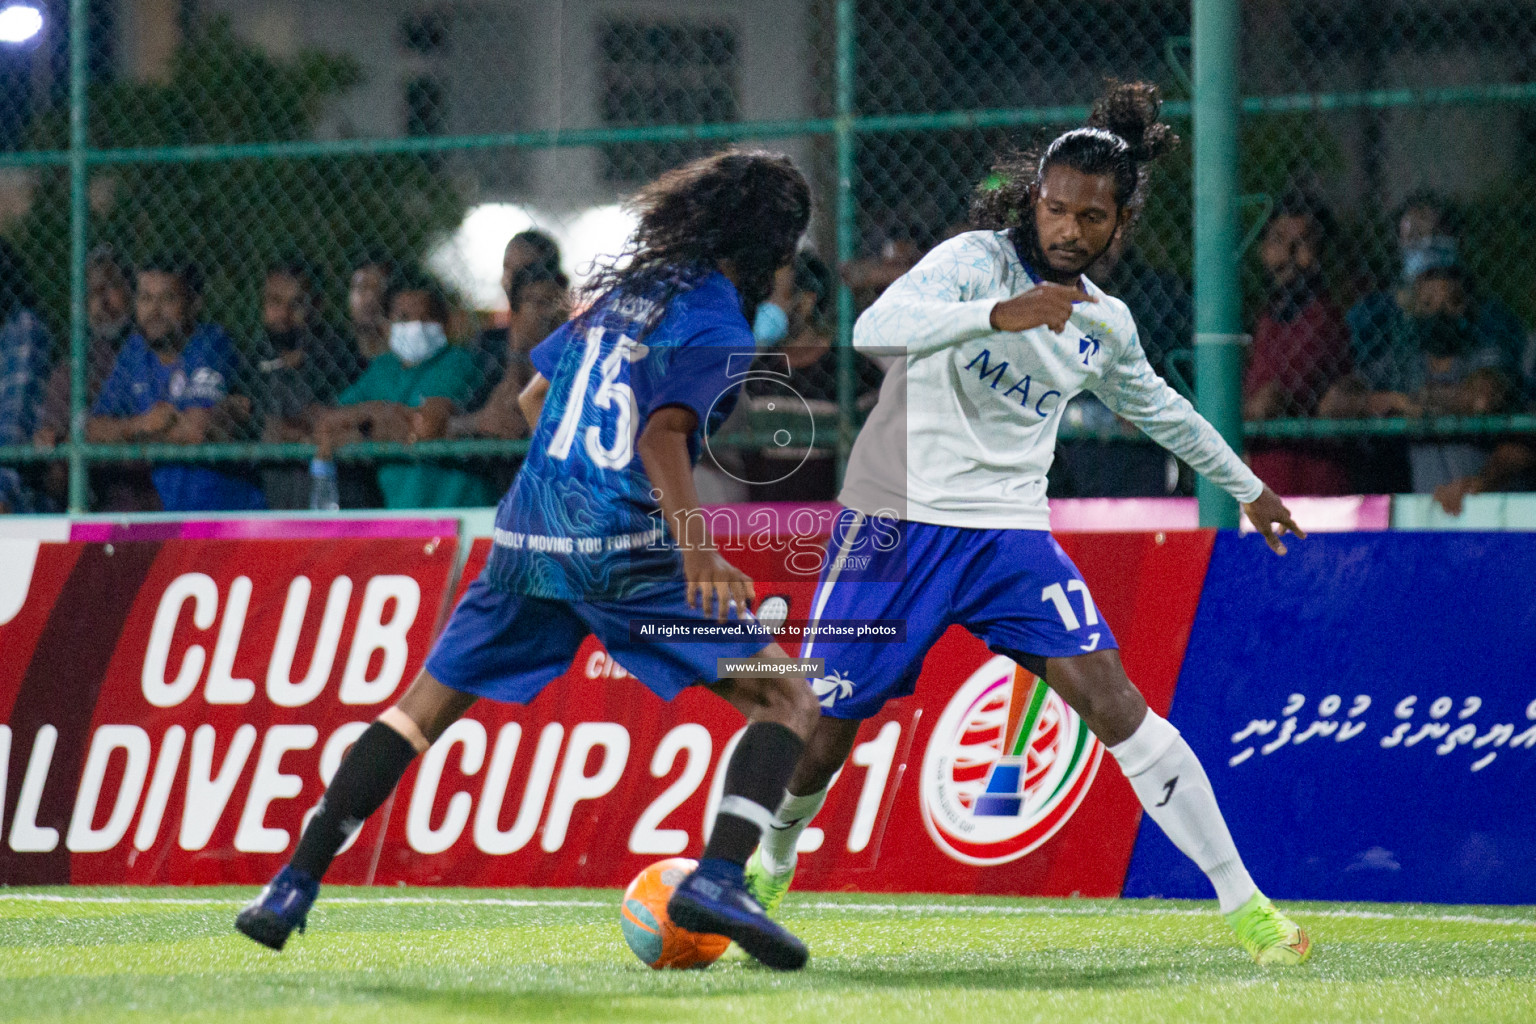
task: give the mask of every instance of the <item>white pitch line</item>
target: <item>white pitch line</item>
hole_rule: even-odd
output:
[[[1216,917],[1213,911],[1185,908],[1118,906],[1092,907],[1035,907],[1029,906],[937,904],[872,904],[823,901],[810,903],[798,903],[793,906],[810,909],[888,913],[973,913],[1003,915],[1106,917],[1125,916]],[[1536,920],[1517,918],[1498,918],[1464,914],[1394,914],[1383,912],[1348,910],[1295,910],[1295,915],[1303,917],[1327,917],[1348,919],[1493,924],[1524,927],[1536,927]]]
[[[612,902],[573,900],[537,900],[500,898],[404,897],[329,897],[321,901],[322,906],[326,904],[500,906],[523,908],[552,907],[606,908],[613,906]],[[119,905],[123,904],[193,906],[242,906],[245,901],[237,899],[107,896],[78,896],[53,894],[0,893],[0,900],[45,902],[51,903]]]
[[[1063,907],[969,904],[913,904],[818,901],[792,904],[795,909],[881,914],[906,913],[959,915],[1117,917],[1217,917],[1213,910],[1119,905]],[[337,897],[320,900],[320,906],[339,905],[491,906],[518,908],[565,908],[612,909],[613,901],[554,899],[547,900],[486,897]],[[238,899],[69,895],[59,894],[0,893],[0,901],[101,905],[240,906],[244,902]],[[1468,914],[1394,914],[1374,910],[1295,910],[1296,916],[1366,920],[1483,924],[1536,928],[1536,919],[1490,917]]]

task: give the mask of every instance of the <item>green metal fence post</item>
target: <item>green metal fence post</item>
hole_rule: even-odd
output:
[[[1240,234],[1238,171],[1239,114],[1238,77],[1238,35],[1241,18],[1240,5],[1228,0],[1193,0],[1193,38],[1194,288],[1196,383],[1197,407],[1229,443],[1240,450],[1242,441],[1240,386],[1243,334],[1238,268]],[[1222,490],[1201,477],[1197,485],[1201,525],[1232,529],[1238,525],[1237,504]]]
[[[88,240],[88,128],[87,113],[89,0],[70,0],[69,44],[70,48],[70,152],[70,354],[71,366],[69,456],[69,509],[76,513],[86,511],[88,482],[84,437],[88,378],[86,287],[86,248]]]
[[[836,473],[840,485],[855,437],[856,399],[856,374],[852,338],[854,307],[852,292],[842,279],[841,268],[856,256],[856,211],[853,184],[856,139],[854,126],[856,55],[855,20],[855,0],[837,0],[835,32],[835,70],[836,227],[837,309],[837,367],[838,427]]]

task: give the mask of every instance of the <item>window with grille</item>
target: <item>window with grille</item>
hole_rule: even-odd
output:
[[[614,20],[600,27],[601,85],[601,111],[604,124],[611,127],[728,122],[740,119],[739,81],[740,47],[736,30],[718,23]],[[644,181],[666,169],[718,148],[719,142],[705,141],[609,144],[602,149],[603,179],[617,184]]]

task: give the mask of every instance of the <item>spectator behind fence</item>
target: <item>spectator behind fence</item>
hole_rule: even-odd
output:
[[[368,256],[360,260],[354,268],[349,281],[348,298],[348,315],[354,349],[364,365],[368,364],[389,350],[389,330],[388,303],[395,275],[394,266],[389,260],[378,256]]]
[[[529,437],[531,430],[517,402],[518,396],[532,378],[534,370],[529,354],[533,348],[567,320],[570,310],[569,279],[556,267],[541,261],[521,266],[507,282],[510,316],[508,329],[494,332],[502,339],[503,352],[497,363],[501,368],[484,403],[472,411],[451,417],[446,423],[446,436],[454,438],[475,437],[518,439]],[[418,413],[417,434],[423,438],[437,436],[425,413]]]
[[[510,298],[516,276],[525,268],[535,266],[543,267],[545,281],[565,276],[561,268],[561,254],[557,243],[545,233],[531,229],[513,236],[504,248],[502,275],[500,281],[502,292]],[[508,356],[515,346],[511,340],[512,324],[505,328],[494,326],[481,331],[475,340],[472,350],[481,374],[481,389],[472,400],[470,408],[478,408],[488,402],[491,390],[502,379],[509,365]]]
[[[744,387],[747,408],[771,430],[778,425],[777,416],[803,414],[803,409],[785,408],[786,388],[805,402],[811,412],[819,445],[834,442],[838,414],[837,357],[833,347],[833,310],[835,282],[831,269],[812,251],[800,251],[790,266],[778,270],[770,297],[759,305],[754,321],[754,334],[759,350],[765,352]],[[793,438],[785,444],[765,447],[745,454],[743,478],[748,481],[751,501],[829,501],[836,491],[835,460],[829,452],[805,452],[809,434],[794,428],[777,436]],[[853,353],[855,402],[864,411],[872,405],[883,378],[880,368],[862,354]]]
[[[1329,295],[1323,271],[1323,253],[1331,239],[1333,220],[1328,210],[1310,197],[1294,192],[1281,198],[1267,221],[1259,246],[1259,257],[1267,277],[1268,298],[1255,326],[1243,384],[1244,418],[1250,421],[1313,416],[1328,389],[1349,372],[1349,336],[1344,316]],[[1342,452],[1336,444],[1319,441],[1275,442],[1257,442],[1249,447],[1251,468],[1280,493],[1290,495],[1340,495],[1350,493],[1351,483]]]
[[[87,425],[87,438],[94,443],[158,442],[190,446],[227,438],[231,424],[249,417],[249,399],[229,393],[237,362],[234,346],[222,326],[196,322],[201,306],[201,275],[193,263],[177,257],[160,257],[143,263],[136,272],[135,309],[136,329],[122,348],[96,402]],[[171,512],[265,509],[265,502],[257,484],[243,476],[197,464],[157,463],[151,475],[164,510]]]
[[[94,248],[87,256],[87,316],[88,338],[85,407],[90,409],[132,329],[133,294],[130,268],[110,245]],[[160,511],[160,500],[151,478],[151,466],[146,463],[108,463],[91,466],[89,477],[95,509],[108,512]],[[36,447],[51,448],[69,438],[71,415],[71,364],[66,358],[56,365],[49,379],[46,398],[33,440]],[[49,463],[42,485],[52,503],[62,507],[68,503],[68,467],[64,462]]]
[[[1357,398],[1361,392],[1385,395],[1409,393],[1417,380],[1421,354],[1412,310],[1414,282],[1423,271],[1460,264],[1462,220],[1459,211],[1444,197],[1426,190],[1410,195],[1398,213],[1396,225],[1399,253],[1399,275],[1395,284],[1364,296],[1347,312],[1355,376],[1341,392],[1342,406],[1335,410],[1326,399],[1321,415],[1392,415],[1389,409],[1366,410]],[[1366,491],[1389,493],[1413,488],[1407,444],[1402,439],[1380,438],[1359,442],[1371,457],[1359,465],[1365,472],[1356,484]],[[1522,344],[1522,326],[1509,308],[1495,299],[1485,298],[1476,302],[1470,315],[1479,334],[1514,356]]]
[[[86,386],[87,406],[99,391],[132,327],[132,291],[129,268],[121,262],[110,246],[99,246],[87,257],[87,311],[88,337]],[[38,447],[53,447],[69,437],[71,406],[71,369],[69,360],[64,358],[49,377],[45,401],[33,439]]]
[[[38,423],[49,378],[52,343],[48,332],[34,310],[35,298],[15,250],[0,238],[0,445],[23,445],[31,442]]]
[[[342,445],[366,440],[413,443],[418,440],[417,423],[423,423],[432,436],[441,436],[450,417],[464,406],[477,387],[478,375],[473,356],[465,349],[447,342],[448,302],[436,284],[423,279],[408,281],[390,299],[389,351],[375,358],[360,378],[339,396],[340,406],[319,416],[316,429],[317,456],[311,472],[318,486],[334,471],[333,452]],[[431,508],[483,506],[495,500],[486,481],[456,465],[415,459],[380,462],[377,471],[378,484],[387,508]]]
[[[1331,394],[1327,400],[1340,416],[1488,415],[1509,411],[1516,389],[1508,349],[1498,336],[1484,336],[1474,315],[1479,306],[1465,271],[1458,266],[1432,265],[1421,271],[1407,292],[1404,327],[1415,348],[1410,352],[1396,350],[1394,361],[1376,363],[1370,377],[1354,379]],[[1489,445],[1460,440],[1410,443],[1411,488],[1417,493],[1432,493],[1444,485],[1481,476],[1488,461]]]
[[[844,282],[853,292],[856,309],[861,310],[868,307],[893,283],[914,266],[925,254],[927,247],[912,229],[892,228],[887,238],[880,244],[878,256],[856,259],[843,264],[840,270]]]
[[[47,331],[34,311],[35,300],[26,276],[14,250],[4,240],[0,240],[0,444],[24,444],[31,440],[38,421],[49,376],[51,341]],[[45,511],[41,498],[13,469],[0,469],[0,513]]]
[[[313,435],[315,418],[335,402],[339,392],[360,374],[359,359],[348,343],[327,327],[319,312],[319,289],[305,263],[289,260],[270,267],[262,280],[261,325],[252,344],[246,391],[252,396],[256,421],[262,440],[269,443],[305,442]],[[274,463],[262,468],[262,482],[271,509],[299,509],[309,507],[310,475],[303,465]]]
[[[1463,512],[1464,499],[1468,496],[1485,493],[1536,490],[1536,444],[1522,440],[1505,440],[1496,444],[1478,472],[1441,484],[1434,489],[1434,498],[1448,514],[1459,516]]]
[[[1420,371],[1420,336],[1414,320],[1415,284],[1425,271],[1462,266],[1459,212],[1442,197],[1423,191],[1405,202],[1398,224],[1401,265],[1400,279],[1394,289],[1376,292],[1362,298],[1348,313],[1356,374],[1369,392],[1406,393],[1414,390]],[[1517,366],[1525,345],[1525,332],[1519,320],[1505,304],[1493,297],[1471,296],[1465,314],[1482,345],[1499,348],[1504,366]]]

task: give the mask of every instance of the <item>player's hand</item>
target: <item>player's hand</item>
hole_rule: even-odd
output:
[[[1288,552],[1281,538],[1288,532],[1300,539],[1306,539],[1306,534],[1294,521],[1285,505],[1269,487],[1265,486],[1261,495],[1252,502],[1241,505],[1245,514],[1275,553],[1283,556]]]
[[[1097,302],[1097,298],[1086,293],[1081,284],[1069,286],[1052,283],[1043,283],[1010,299],[997,303],[991,311],[990,324],[997,331],[1017,332],[1045,325],[1057,334],[1062,332],[1071,316],[1076,303]]]
[[[712,546],[702,547],[691,546],[684,549],[683,556],[688,605],[723,622],[734,612],[738,614],[749,610],[755,602],[755,591],[752,579],[725,560]]]

